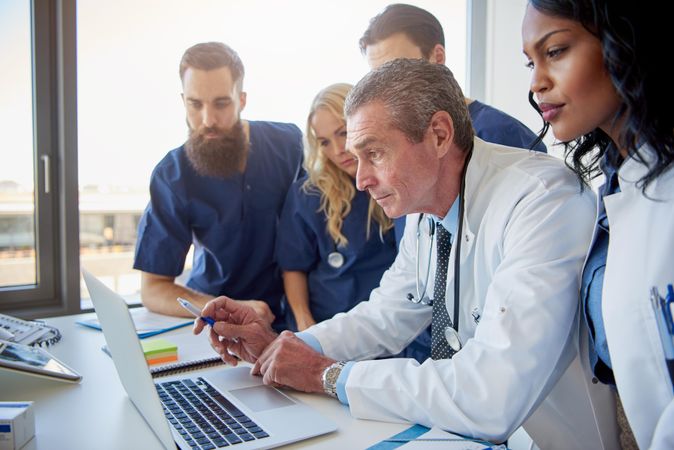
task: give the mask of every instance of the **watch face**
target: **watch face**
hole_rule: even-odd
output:
[[[336,396],[336,384],[342,369],[345,363],[343,362],[337,362],[328,367],[325,372],[324,379],[324,388],[325,392],[332,396]]]
[[[329,370],[328,373],[327,377],[328,381],[332,384],[336,383],[337,380],[341,371],[341,367],[332,366]]]

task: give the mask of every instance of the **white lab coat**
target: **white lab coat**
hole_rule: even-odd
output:
[[[465,347],[451,359],[419,363],[410,359],[390,359],[356,362],[345,386],[351,412],[355,417],[388,421],[407,421],[501,442],[524,423],[525,428],[540,448],[615,448],[615,414],[609,424],[609,439],[603,443],[588,395],[593,395],[611,412],[612,396],[604,385],[592,385],[585,390],[583,380],[590,375],[583,373],[577,357],[579,275],[591,236],[594,216],[594,197],[588,189],[581,195],[578,181],[562,162],[548,155],[490,144],[476,138],[473,156],[468,167],[465,194],[466,212],[461,236],[460,335]],[[336,359],[361,361],[400,351],[431,323],[431,308],[405,300],[408,293],[415,293],[415,280],[417,215],[409,217],[398,257],[368,301],[308,330],[320,343],[325,354]],[[426,221],[422,221],[420,264],[423,283],[430,244],[426,229]],[[446,302],[449,313],[453,317],[453,267],[456,239],[449,262]],[[435,255],[433,251],[429,280],[431,297],[435,270]],[[479,326],[472,316],[479,314]]]
[[[636,183],[647,171],[645,166],[630,158],[624,162],[619,170],[619,181],[621,192],[605,197],[605,204],[610,230],[610,236],[602,297],[602,312],[611,360],[617,387],[628,420],[640,448],[674,448],[674,396],[650,300],[651,286],[657,286],[661,295],[665,295],[667,284],[674,283],[674,170],[670,170],[655,180],[646,192],[647,198]]]

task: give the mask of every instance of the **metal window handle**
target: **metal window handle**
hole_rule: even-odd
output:
[[[50,159],[49,155],[41,155],[41,159],[43,163],[44,167],[44,192],[45,194],[49,194],[50,190]]]

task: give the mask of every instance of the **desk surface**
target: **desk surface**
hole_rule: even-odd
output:
[[[52,354],[81,374],[83,378],[81,384],[71,384],[0,370],[0,401],[35,401],[36,437],[23,449],[116,449],[125,448],[162,449],[161,444],[128,398],[120,382],[112,360],[100,349],[105,342],[102,332],[74,324],[84,315],[75,315],[48,319],[46,323],[58,327],[63,336],[60,342],[48,348]],[[284,448],[310,448],[315,449],[366,448],[410,426],[406,424],[395,424],[355,419],[351,416],[348,408],[335,400],[325,396],[291,392],[292,397],[311,406],[324,416],[334,421],[339,428],[336,432],[290,445]],[[180,329],[164,335],[183,333],[188,329]],[[208,370],[226,370],[221,367]]]

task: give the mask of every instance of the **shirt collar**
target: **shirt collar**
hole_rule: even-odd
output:
[[[448,231],[454,236],[456,233],[458,226],[458,216],[460,201],[460,196],[457,197],[450,208],[449,212],[445,216],[444,218],[440,218],[434,215],[432,216],[435,222],[440,224]]]
[[[620,167],[623,162],[623,158],[619,156],[615,156],[616,149],[614,145],[610,144],[600,161],[599,165],[605,177],[605,183],[601,192],[603,196],[612,194],[620,190],[618,179]]]

